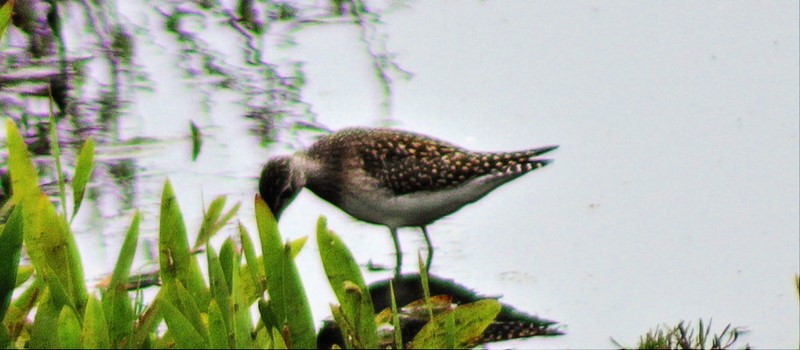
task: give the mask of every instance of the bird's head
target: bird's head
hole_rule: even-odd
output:
[[[293,164],[291,156],[282,156],[270,160],[264,167],[261,173],[259,181],[259,193],[270,209],[276,220],[279,220],[281,213],[291,202],[305,185],[305,177],[301,169],[299,169]]]

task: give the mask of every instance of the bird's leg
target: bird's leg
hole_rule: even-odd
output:
[[[393,240],[396,253],[396,258],[395,277],[400,277],[401,273],[402,256],[402,252],[400,246],[397,232],[397,228],[393,227],[389,227]]]
[[[426,226],[422,225],[424,226],[420,226],[424,235],[425,240],[426,240],[428,252],[426,262],[426,272],[430,271],[430,267],[432,262],[433,252],[434,250],[432,246]]]

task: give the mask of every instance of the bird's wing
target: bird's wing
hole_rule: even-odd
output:
[[[362,140],[363,144],[359,148],[359,155],[363,161],[364,169],[368,174],[379,180],[381,185],[396,194],[407,194],[422,191],[431,191],[458,186],[467,181],[486,175],[497,175],[497,181],[510,180],[530,171],[547,164],[548,160],[536,160],[535,156],[554,149],[552,147],[509,153],[481,153],[471,152],[446,142],[416,134],[389,130],[381,130]]]

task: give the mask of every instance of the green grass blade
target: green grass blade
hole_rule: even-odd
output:
[[[93,140],[90,136],[85,142],[78,156],[75,172],[71,185],[73,194],[73,212],[70,221],[72,221],[76,215],[84,198],[85,188],[90,178],[94,163],[94,144]]]
[[[272,328],[271,331],[271,336],[273,340],[272,344],[274,349],[288,349],[287,345],[284,341],[282,336],[280,332],[277,328]]]
[[[219,196],[212,201],[204,215],[198,235],[192,250],[196,250],[205,245],[213,234],[214,225],[221,215],[222,210],[226,201],[226,196]]]
[[[192,121],[190,121],[190,126],[192,145],[192,161],[196,160],[200,152],[202,144],[202,134],[198,126]]]
[[[196,250],[204,245],[232,219],[239,210],[241,203],[237,203],[223,215],[222,210],[226,201],[226,196],[219,196],[213,200],[205,214],[195,243],[192,250]]]
[[[231,295],[234,304],[233,308],[234,312],[234,324],[233,328],[235,341],[235,345],[237,349],[250,348],[254,347],[251,335],[252,333],[252,321],[249,310],[251,304],[244,293],[242,274],[240,267],[241,256],[236,253],[231,256],[232,264],[232,272]],[[232,248],[232,242],[229,238],[225,243],[229,243]]]
[[[66,196],[64,176],[60,158],[60,147],[58,141],[58,135],[56,123],[56,117],[53,111],[53,105],[52,92],[48,86],[48,93],[50,94],[48,102],[49,112],[50,143],[51,151],[56,167],[60,201],[62,206],[62,214],[67,218]]]
[[[8,328],[4,326],[0,328],[0,348],[7,349],[7,348],[11,348],[11,342],[10,335],[8,332]]]
[[[240,241],[242,245],[242,250],[245,257],[246,264],[245,268],[250,276],[251,280],[249,281],[244,281],[245,286],[252,286],[252,291],[247,295],[250,295],[248,301],[255,301],[259,296],[263,294],[265,287],[262,282],[265,278],[263,270],[263,263],[257,259],[254,246],[247,231],[240,222],[239,225]]]
[[[55,213],[55,209],[47,196],[40,194],[38,198],[30,198],[24,202],[23,208],[25,243],[26,248],[36,271],[47,283],[54,298],[58,303],[58,311],[64,304],[68,304],[75,308],[77,313],[82,314],[86,303],[87,295],[80,258],[74,239],[63,217]]]
[[[170,305],[176,308],[190,324],[195,330],[195,331],[203,337],[204,342],[208,343],[208,334],[207,325],[203,320],[199,305],[197,304],[194,296],[176,279],[172,284],[163,286],[162,289],[165,289],[164,300],[170,303]],[[203,305],[206,307],[209,305]]]
[[[234,268],[238,263],[238,257],[235,255],[232,238],[227,238],[224,242],[221,248],[219,257],[220,259],[220,265],[226,282],[226,286],[228,286],[229,290],[232,290],[233,277],[234,273]]]
[[[330,304],[331,312],[334,322],[340,329],[341,334],[344,341],[345,349],[354,349],[365,348],[358,345],[358,338],[354,325],[346,318],[340,305]]]
[[[494,299],[485,299],[473,303],[461,305],[450,311],[446,311],[436,316],[425,325],[415,337],[409,347],[413,349],[426,348],[466,348],[476,345],[472,344],[494,320],[497,315],[501,310],[501,305]],[[449,331],[453,332],[452,336],[445,333]],[[454,340],[454,344],[447,343]],[[452,321],[447,319],[452,317]],[[451,322],[451,326],[446,325]]]
[[[81,326],[76,314],[74,312],[70,306],[64,306],[61,311],[59,316],[57,329],[60,347],[64,349],[79,349],[83,348],[81,344]]]
[[[455,333],[456,333],[454,312],[448,312],[444,318],[444,340],[445,348],[453,349],[456,348],[456,344]],[[480,335],[480,332],[476,337]]]
[[[110,347],[108,328],[101,303],[95,296],[89,296],[85,314],[83,320],[83,326],[81,336],[83,348],[92,349],[106,349]]]
[[[33,308],[39,304],[39,300],[44,295],[45,285],[41,278],[33,278],[31,284],[12,301],[3,320],[3,324],[7,326],[10,329],[22,329],[29,326],[30,320],[29,322],[28,316]]]
[[[10,0],[4,4],[0,9],[0,41],[2,41],[8,25],[10,21],[15,0]]]
[[[160,309],[172,337],[175,342],[174,348],[203,349],[209,348],[209,344],[204,341],[204,337],[199,333],[188,319],[169,301],[166,298],[161,301]]]
[[[402,334],[399,316],[393,284],[392,279],[389,282],[391,302],[392,323],[394,330],[394,343],[395,349],[402,349],[403,347]]]
[[[223,271],[220,260],[215,251],[211,245],[207,245],[206,250],[210,288],[213,299],[213,303],[220,313],[222,320],[222,330],[216,330],[209,329],[210,333],[219,333],[221,332],[225,334],[226,343],[225,348],[233,348],[235,344],[233,342],[232,324],[233,310],[231,301],[230,290]],[[212,339],[212,343],[217,341]],[[215,337],[218,335],[212,335]]]
[[[430,290],[429,287],[427,271],[426,267],[419,252],[418,253],[418,264],[421,282],[423,290],[425,302],[429,317],[429,319],[433,319],[433,308],[431,302]]]
[[[14,287],[18,287],[31,278],[29,277],[33,276],[33,274],[34,270],[32,266],[28,265],[22,265],[17,268],[17,271],[16,286]]]
[[[283,321],[278,319],[277,313],[274,308],[272,303],[263,299],[258,299],[258,308],[261,320],[264,325],[267,329],[277,329],[282,328]]]
[[[140,216],[138,210],[134,215],[130,226],[127,232],[109,285],[103,296],[103,308],[108,324],[110,341],[115,345],[132,334],[134,325],[136,319],[126,285],[136,250],[139,231]]]
[[[12,178],[12,201],[17,204],[24,202],[22,215],[23,219],[24,243],[36,271],[45,281],[58,304],[57,312],[60,312],[61,306],[69,304],[82,314],[87,296],[80,258],[72,235],[65,220],[55,212],[55,208],[38,187],[38,178],[26,146],[14,123],[9,118],[6,123],[7,135],[7,146],[9,150],[9,168]]]
[[[150,335],[153,334],[161,321],[163,316],[161,313],[161,307],[164,289],[161,289],[146,310],[138,317],[138,321],[135,326],[131,339],[128,343],[128,348],[136,349],[137,348],[152,348],[149,343],[151,338]]]
[[[287,326],[290,339],[285,340],[292,348],[313,348],[316,344],[313,321],[305,292],[296,267],[290,255],[290,248],[283,244],[274,217],[261,197],[256,194],[255,207],[256,218],[262,249],[264,268],[266,273],[267,289],[278,320]]]
[[[164,285],[173,285],[175,281],[180,281],[203,309],[208,308],[210,296],[194,256],[190,253],[183,219],[170,183],[167,179],[164,186],[161,199],[159,237],[159,261],[161,278]]]
[[[52,330],[58,329],[58,322],[62,307],[71,307],[67,305],[58,305],[48,287],[45,288],[36,309],[33,324],[30,328],[30,339],[29,348],[56,348],[60,347],[58,334]]]
[[[0,320],[3,320],[10,303],[13,292],[17,285],[18,274],[17,275],[23,238],[22,204],[19,204],[13,211],[2,229],[0,236]]]
[[[342,312],[348,323],[354,325],[356,338],[355,342],[357,347],[370,348],[377,348],[377,330],[374,319],[375,317],[371,297],[356,263],[352,255],[340,238],[326,227],[325,217],[319,217],[317,228],[317,241],[324,270],[341,306]]]
[[[211,348],[220,349],[224,349],[231,348],[229,341],[227,329],[224,319],[224,314],[220,309],[216,301],[213,298],[210,303],[208,316],[209,320],[209,337]]]
[[[303,236],[301,237],[296,239],[289,242],[288,244],[291,258],[294,259],[300,252],[304,246],[307,241],[308,237],[307,236]]]
[[[6,119],[7,140],[6,141],[9,153],[8,167],[11,175],[12,189],[12,199],[14,203],[19,203],[22,199],[35,196],[42,193],[38,186],[38,176],[33,165],[26,145],[19,131],[11,119]],[[24,217],[29,217],[25,214]]]

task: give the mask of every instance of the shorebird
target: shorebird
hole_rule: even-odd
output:
[[[426,268],[430,267],[434,250],[426,226],[480,199],[498,187],[529,172],[549,164],[552,160],[535,157],[553,150],[559,146],[549,146],[514,152],[474,152],[434,138],[415,133],[392,129],[350,128],[325,136],[306,149],[289,156],[280,156],[269,160],[262,170],[259,181],[259,192],[278,221],[283,211],[304,187],[359,220],[389,227],[396,253],[395,275],[400,275],[402,258],[397,229],[401,227],[421,227],[427,246]]]

